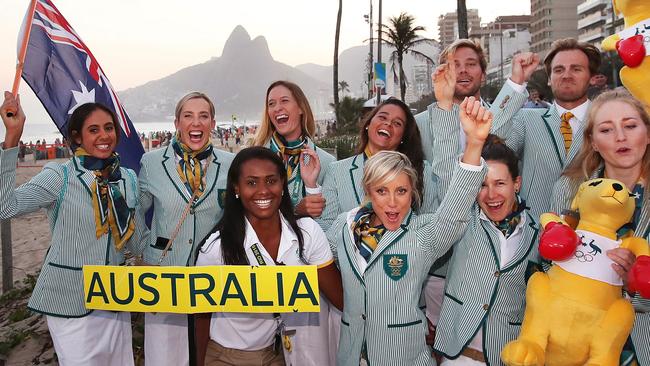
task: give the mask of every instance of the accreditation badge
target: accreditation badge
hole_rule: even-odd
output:
[[[401,279],[406,273],[408,269],[408,258],[406,254],[383,254],[383,267],[385,272],[391,279],[396,281]]]
[[[220,208],[224,209],[225,207],[225,201],[226,193],[226,189],[218,189],[217,192],[218,203],[220,207]]]

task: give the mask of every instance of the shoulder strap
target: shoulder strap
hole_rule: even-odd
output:
[[[52,231],[54,231],[54,230],[58,217],[59,210],[65,194],[67,189],[68,178],[67,169],[66,165],[61,165],[61,166],[63,170],[63,186],[61,190],[55,205],[53,216]]]

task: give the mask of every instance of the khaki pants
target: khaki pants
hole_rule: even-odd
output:
[[[205,366],[285,366],[283,351],[278,354],[275,353],[273,345],[260,350],[252,351],[239,350],[224,347],[215,342],[210,340],[207,348],[205,360]]]

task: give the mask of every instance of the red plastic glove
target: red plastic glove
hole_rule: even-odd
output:
[[[543,233],[540,238],[539,249],[540,255],[544,258],[554,261],[560,261],[565,260],[571,257],[580,243],[580,239],[572,228],[561,223],[555,222],[551,222],[546,225]]]
[[[628,274],[628,290],[632,293],[638,292],[643,298],[650,298],[650,256],[643,255],[638,257]]]
[[[644,37],[641,35],[636,35],[629,38],[617,41],[616,46],[619,56],[626,66],[631,67],[635,67],[639,66],[642,62],[646,55],[646,52],[644,44]]]

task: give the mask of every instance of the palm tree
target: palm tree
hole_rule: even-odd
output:
[[[339,44],[341,22],[342,14],[342,0],[339,0],[339,5],[337,14],[337,18],[335,34],[334,59],[333,60],[333,83],[334,103],[334,107],[337,123],[339,120],[339,97],[338,66]]]
[[[467,9],[465,0],[457,0],[457,13],[459,38],[464,39],[469,38],[468,32],[468,28]]]
[[[399,79],[400,90],[401,98],[403,101],[406,93],[407,79],[403,67],[403,59],[404,55],[410,53],[417,58],[433,63],[433,60],[428,56],[414,49],[415,46],[426,44],[433,44],[433,40],[419,36],[418,32],[427,30],[422,26],[414,26],[415,17],[403,12],[399,16],[389,18],[389,25],[383,26],[382,33],[384,42],[393,47],[394,51],[391,53],[390,60],[392,64],[391,68],[395,80]],[[399,78],[397,76],[396,64],[399,71]]]
[[[338,82],[338,90],[344,94],[345,96],[345,93],[350,91],[349,86],[349,85],[345,80]]]

